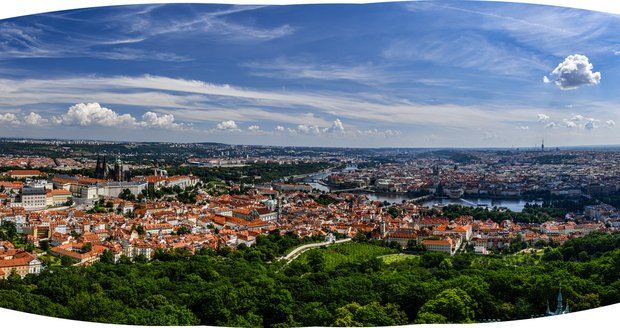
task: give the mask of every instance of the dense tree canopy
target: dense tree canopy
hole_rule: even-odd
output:
[[[288,265],[277,261],[277,257],[305,241],[294,236],[277,233],[259,238],[257,245],[226,252],[224,257],[205,250],[193,255],[181,252],[157,252],[155,259],[147,263],[124,261],[112,265],[111,254],[105,253],[101,261],[89,267],[55,267],[53,271],[45,270],[38,276],[30,275],[23,279],[16,275],[0,281],[0,306],[40,314],[81,320],[140,325],[210,325],[251,327],[314,326],[375,326],[411,323],[473,322],[491,319],[511,320],[526,318],[544,313],[548,299],[553,307],[559,286],[573,311],[620,302],[620,235],[594,234],[569,241],[563,245],[540,254],[528,254],[477,256],[463,253],[450,257],[440,253],[424,253],[420,255],[396,256],[393,249],[356,242],[309,251]]]

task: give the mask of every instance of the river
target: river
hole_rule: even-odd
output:
[[[468,198],[453,199],[445,198],[432,198],[422,202],[423,206],[431,207],[435,204],[455,204],[467,206],[474,206],[483,205],[491,208],[495,206],[507,208],[514,212],[521,212],[527,203],[531,203],[542,204],[542,201],[529,201],[521,199],[507,198],[503,198],[466,197]],[[410,200],[414,198],[403,194],[364,193],[370,200],[377,201],[386,201],[390,203],[400,203],[404,200]],[[330,192],[330,188],[320,183],[310,181],[315,181],[323,179],[333,173],[329,172],[327,173],[321,173],[310,177],[304,180],[315,189],[326,192]],[[348,171],[355,170],[356,166],[348,166],[342,171]]]
[[[308,185],[312,186],[312,188],[322,191],[326,192],[330,192],[331,191],[329,187],[320,183],[315,182],[311,182],[313,181],[322,180],[329,176],[333,174],[338,174],[335,172],[324,172],[326,173],[321,173],[314,175],[311,176],[303,180],[306,181]],[[354,165],[349,165],[344,169],[339,172],[346,172],[355,171],[358,167]]]
[[[483,205],[491,208],[495,206],[507,208],[514,212],[521,212],[527,203],[531,203],[542,204],[542,201],[529,201],[521,199],[495,198],[470,197],[466,198],[455,199],[445,198],[432,198],[422,202],[423,206],[431,207],[435,204],[455,204],[467,206],[474,206]],[[371,200],[386,201],[392,203],[400,203],[404,200],[409,200],[413,198],[403,194],[374,194],[370,193],[366,195]]]

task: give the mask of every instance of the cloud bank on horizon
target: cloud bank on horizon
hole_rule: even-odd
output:
[[[374,147],[532,147],[543,137],[552,145],[617,144],[618,99],[620,42],[615,33],[620,27],[620,18],[615,15],[564,8],[508,3],[434,1],[361,5],[246,6],[187,4],[117,6],[50,13],[0,21],[0,136],[184,142],[207,141],[248,144]]]

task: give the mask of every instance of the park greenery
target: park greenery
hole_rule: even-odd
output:
[[[153,260],[121,258],[120,263],[114,263],[110,252],[105,253],[100,262],[88,267],[75,267],[68,262],[43,271],[40,275],[29,275],[22,279],[14,273],[0,283],[0,306],[12,309],[56,317],[121,324],[156,325],[208,325],[254,327],[319,326],[378,326],[414,323],[464,323],[485,321],[489,319],[510,320],[529,318],[544,313],[548,299],[555,308],[555,297],[560,287],[573,312],[620,302],[620,234],[593,233],[583,238],[571,239],[561,246],[551,247],[531,253],[521,252],[510,255],[477,256],[470,253],[460,253],[454,256],[441,253],[423,252],[417,255],[396,255],[394,249],[363,241],[359,238],[354,242],[313,249],[288,264],[276,259],[296,246],[311,241],[294,235],[274,233],[259,238],[256,245],[233,251],[225,246],[215,250],[202,250],[193,255],[183,250],[167,251],[158,249]]]
[[[441,216],[453,219],[462,216],[471,216],[477,220],[483,220],[490,219],[495,222],[499,223],[506,220],[511,220],[518,223],[542,223],[546,221],[558,219],[563,219],[567,213],[572,212],[582,211],[584,206],[595,204],[594,200],[582,197],[575,199],[565,199],[559,198],[555,200],[542,202],[542,204],[530,203],[526,204],[521,212],[514,212],[508,209],[464,206],[453,204],[447,206],[442,209]],[[440,214],[438,210],[433,209],[436,213],[438,216]]]
[[[198,177],[203,181],[230,181],[240,183],[266,183],[277,180],[281,180],[290,176],[317,172],[334,166],[326,162],[311,163],[281,164],[273,163],[255,163],[242,166],[222,167],[182,166],[170,166],[164,167],[169,175],[189,175],[190,173]],[[152,169],[145,169],[141,170],[132,170],[132,176],[152,174]]]

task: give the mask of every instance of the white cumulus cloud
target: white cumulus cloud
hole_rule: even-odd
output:
[[[327,132],[334,133],[344,133],[345,130],[343,125],[340,119],[336,119],[332,124],[327,130]]]
[[[539,113],[538,116],[538,121],[541,122],[545,122],[549,120],[550,118],[549,116],[545,114]]]
[[[296,130],[301,133],[303,134],[314,135],[318,135],[322,134],[323,130],[319,126],[315,125],[299,124],[301,125],[298,125]]]
[[[23,120],[26,124],[34,126],[41,126],[46,124],[50,121],[49,120],[36,113],[32,112],[25,116]]]
[[[569,118],[563,120],[566,127],[578,127],[582,129],[591,130],[599,127],[597,123],[601,121],[594,118],[589,117],[585,117],[579,114],[574,114]]]
[[[608,120],[605,122],[607,126],[611,128],[611,127],[615,127],[616,124],[614,120]]]
[[[376,129],[361,130],[357,130],[355,134],[358,136],[363,136],[384,137],[388,137],[397,136],[403,134],[398,130],[394,130],[390,129],[384,130],[379,130],[375,128]]]
[[[120,115],[113,110],[103,107],[98,103],[80,103],[70,107],[68,111],[60,117],[55,118],[55,122],[66,125],[95,126],[113,127],[126,126],[134,126],[136,122],[135,118],[128,114],[124,114]]]
[[[142,115],[142,121],[138,120],[130,114],[120,114],[111,109],[103,107],[98,103],[79,103],[72,106],[63,114],[59,116],[44,117],[38,113],[32,112],[22,118],[23,124],[34,126],[44,126],[50,123],[55,125],[78,126],[86,127],[97,126],[108,127],[131,128],[149,128],[176,129],[186,125],[180,123],[176,123],[173,114],[159,114],[149,111]],[[5,119],[21,123],[13,113]],[[0,115],[0,122],[3,122],[2,115]]]
[[[217,130],[228,131],[238,131],[239,129],[238,125],[237,124],[234,120],[227,120],[229,121],[224,121],[217,124],[216,127]]]
[[[151,112],[149,111],[142,115],[142,119],[143,121],[139,124],[148,127],[152,127],[168,129],[175,129],[181,127],[181,124],[175,122],[175,117],[171,114],[162,114],[158,115],[157,113]]]
[[[575,127],[577,126],[576,122],[568,120],[564,120],[565,125],[570,128]]]
[[[253,126],[249,126],[248,129],[249,131],[253,131],[253,132],[261,130],[259,129],[261,128],[257,125],[251,125]]]
[[[327,134],[345,134],[345,129],[341,119],[337,119],[332,122],[331,126],[327,127],[321,127],[317,125],[303,124],[298,125],[295,129],[288,128],[288,132],[292,134],[301,134],[312,135],[317,136]]]
[[[4,114],[0,114],[0,125],[18,125],[20,122],[18,118],[15,114],[11,113],[8,113]]]
[[[554,128],[558,126],[555,122],[550,122],[546,124],[545,123],[545,128]]]
[[[567,57],[550,73],[555,79],[555,83],[561,90],[569,90],[576,89],[584,85],[596,85],[600,83],[601,77],[601,72],[593,72],[593,65],[590,63],[589,58],[584,55],[575,54]]]
[[[598,126],[597,124],[598,120],[593,119],[589,119],[588,121],[583,124],[585,125],[583,125],[585,129],[590,130],[597,128]]]

